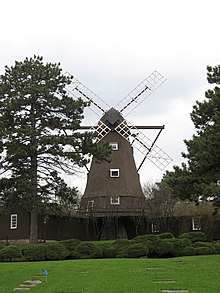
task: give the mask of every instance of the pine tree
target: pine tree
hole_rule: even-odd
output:
[[[5,66],[5,74],[0,76],[0,136],[1,140],[0,151],[2,151],[1,160],[1,170],[4,175],[0,182],[1,185],[0,194],[1,201],[8,207],[19,204],[28,209],[31,213],[30,242],[33,243],[37,242],[37,223],[38,211],[58,193],[61,198],[60,186],[67,191],[67,187],[64,182],[59,180],[59,172],[65,172],[69,174],[73,174],[76,166],[84,166],[88,161],[85,156],[87,154],[96,156],[99,159],[105,159],[108,155],[110,151],[108,145],[98,146],[93,141],[93,134],[86,132],[82,134],[78,131],[83,115],[84,107],[88,105],[80,99],[75,100],[70,97],[64,87],[71,83],[72,78],[63,74],[59,64],[48,63],[44,64],[42,56],[35,56],[32,58],[27,58],[21,62],[16,61],[14,66],[11,67]]]
[[[165,178],[175,191],[176,194],[183,199],[185,198],[197,201],[202,200],[212,200],[216,206],[220,206],[220,156],[220,90],[219,86],[220,82],[220,66],[213,67],[209,66],[207,68],[208,73],[207,78],[210,84],[215,84],[214,88],[205,92],[205,100],[201,102],[197,101],[192,110],[191,117],[197,133],[189,140],[184,141],[187,148],[187,152],[182,154],[187,160],[187,164],[184,164],[180,167],[174,166],[174,172],[168,172],[165,176]]]

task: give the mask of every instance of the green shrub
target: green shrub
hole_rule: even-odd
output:
[[[78,244],[82,242],[81,241],[77,239],[69,239],[67,240],[63,240],[59,242],[64,245],[65,245],[67,249],[71,252],[73,252]]]
[[[116,248],[110,245],[107,246],[107,245],[103,247],[103,257],[106,258],[115,258],[116,256]]]
[[[22,254],[21,250],[18,246],[14,245],[8,245],[10,246],[6,246],[0,250],[0,260],[3,261],[18,261],[22,260]]]
[[[103,257],[103,253],[101,248],[97,246],[92,243],[86,242],[81,242],[80,245],[79,243],[75,249],[74,254],[76,258],[86,259],[101,258]]]
[[[196,247],[195,250],[196,255],[209,255],[213,253],[213,250],[209,247]]]
[[[179,239],[181,238],[176,238],[168,240],[173,244],[173,255],[176,256],[181,256],[182,254],[182,252],[184,248],[192,246],[192,242],[189,239],[185,238]]]
[[[147,234],[146,236],[146,240],[149,240],[154,242],[157,241],[159,237],[157,236],[159,235],[151,234]]]
[[[65,245],[62,244],[57,242],[58,243],[54,242],[56,243],[51,243],[45,244],[46,255],[46,259],[49,260],[62,260],[67,258],[70,254],[68,250]]]
[[[59,242],[62,244],[68,249],[69,253],[69,258],[73,259],[77,258],[75,253],[75,249],[77,245],[81,243],[81,241],[77,239],[70,239],[66,240],[63,240]]]
[[[135,243],[147,243],[145,242],[149,239],[148,238],[147,236],[149,235],[142,235],[138,236],[132,239]]]
[[[151,234],[144,234],[146,235],[141,235],[134,238],[131,240],[134,241],[136,243],[147,243],[148,240],[152,241],[156,241],[159,237],[159,235]],[[162,235],[161,233],[160,235]]]
[[[145,245],[148,247],[148,257],[155,257],[156,255],[155,250],[156,242],[148,240],[147,240]]]
[[[194,256],[196,253],[196,251],[194,247],[190,246],[189,246],[187,247],[186,247],[181,250],[181,256]]]
[[[4,248],[6,245],[5,244],[0,242],[0,249]]]
[[[120,247],[116,249],[116,258],[126,258],[127,256],[127,251],[126,253],[127,247]]]
[[[198,247],[207,247],[211,249],[212,253],[213,254],[217,253],[216,252],[215,248],[213,244],[209,242],[195,242],[193,245],[193,247],[197,248]]]
[[[179,236],[179,238],[185,238],[189,239],[192,243],[199,242],[203,242],[207,241],[207,239],[205,233],[201,232],[187,232],[189,233],[184,233]]]
[[[167,239],[158,239],[155,244],[154,249],[156,255],[160,257],[171,257],[175,255],[174,250],[174,246],[172,242]]]
[[[126,254],[128,258],[138,258],[142,256],[147,256],[147,255],[149,251],[149,250],[146,245],[145,245],[141,243],[137,243],[129,245],[126,249]]]
[[[172,233],[168,232],[164,233],[163,233],[156,235],[161,239],[174,239],[174,235]]]
[[[130,240],[126,239],[116,239],[113,243],[113,244],[116,248],[119,247],[124,247],[129,245],[130,244]]]
[[[26,245],[22,248],[22,252],[25,260],[28,261],[40,261],[45,259],[46,257],[46,246],[43,244],[28,244],[30,245]]]
[[[118,239],[113,243],[113,247],[115,247],[116,251],[116,258],[122,258],[127,257],[127,253],[126,251],[130,244],[135,243],[135,241],[133,240],[122,239]]]
[[[215,251],[215,254],[220,254],[220,243],[212,243],[212,245]]]
[[[114,242],[108,242],[110,241],[102,242],[102,241],[99,243],[93,243],[97,246],[101,249],[102,249],[104,259],[105,258],[115,258],[116,254],[116,249],[113,243]]]

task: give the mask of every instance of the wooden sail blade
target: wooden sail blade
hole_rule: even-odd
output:
[[[115,128],[115,132],[116,131],[126,139],[129,140],[130,137],[133,136],[134,140],[132,144],[139,151],[161,170],[163,170],[171,163],[172,159],[168,154],[167,154],[153,142],[144,134],[137,128],[126,121],[124,120]],[[136,134],[131,135],[131,129],[137,131]]]
[[[84,85],[74,77],[73,78],[71,84],[67,86],[66,87],[67,92],[74,98],[81,98],[83,101],[88,102],[89,102],[90,106],[89,108],[97,115],[100,117],[101,116],[111,107],[93,92]],[[64,74],[69,75],[71,75],[67,72]]]
[[[131,112],[139,105],[149,96],[159,87],[166,81],[166,78],[156,71],[155,71],[149,76],[132,91],[123,99],[116,105],[115,109],[117,109],[124,117],[128,115]]]

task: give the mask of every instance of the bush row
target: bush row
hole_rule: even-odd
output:
[[[10,245],[0,245],[0,261],[41,261],[52,260],[75,259],[115,258],[129,258],[152,257],[169,257],[214,254],[220,254],[220,243],[212,243],[206,242],[205,234],[201,232],[192,232],[190,233],[185,233],[176,238],[170,233],[165,233],[157,235],[153,234],[150,234],[139,236],[131,240],[124,239],[120,239],[113,241],[98,241],[94,242],[84,241],[82,242],[77,239],[73,239],[57,242],[42,244]]]

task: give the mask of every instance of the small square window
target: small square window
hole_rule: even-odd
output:
[[[119,177],[119,169],[110,169],[110,177]]]
[[[110,200],[110,204],[113,205],[120,205],[120,197],[118,196],[114,196],[116,197],[111,197]]]
[[[118,149],[118,143],[116,142],[111,142],[110,145],[113,151],[119,150]]]
[[[193,217],[192,220],[192,230],[195,231],[201,230],[201,226],[200,217]]]
[[[87,212],[92,211],[94,206],[94,200],[89,200],[87,203]]]
[[[10,227],[10,229],[17,229],[17,214],[11,214]]]

